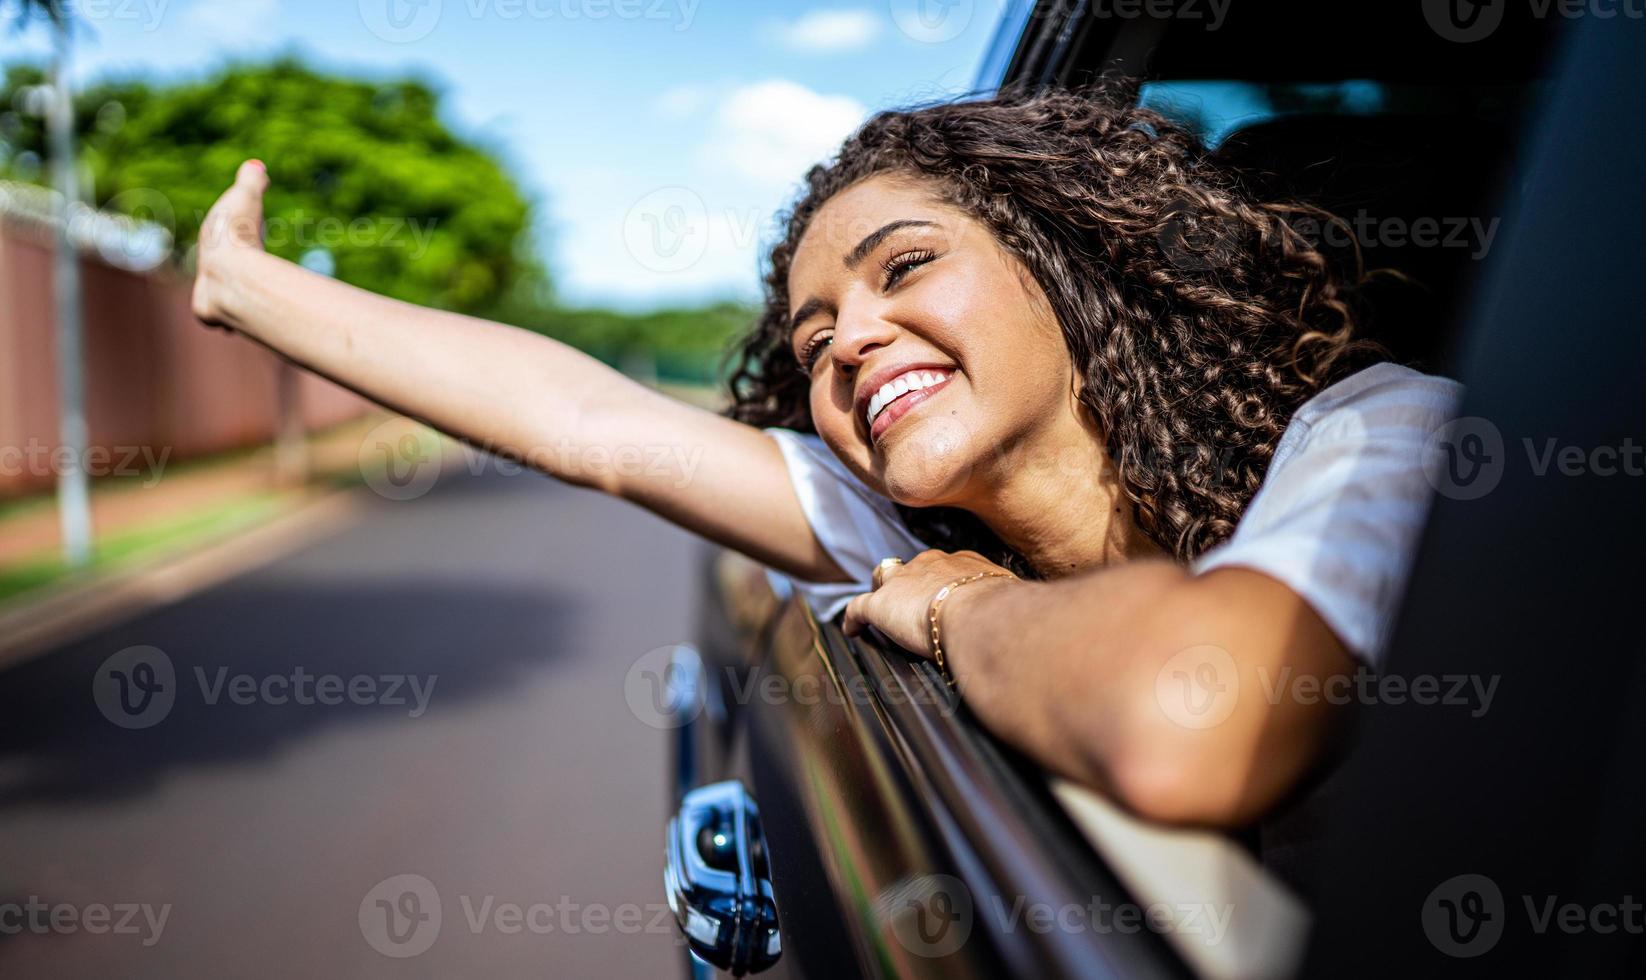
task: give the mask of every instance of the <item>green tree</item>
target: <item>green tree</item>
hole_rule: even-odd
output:
[[[529,242],[530,206],[492,154],[453,135],[438,119],[439,94],[417,81],[376,82],[325,76],[288,57],[270,65],[233,65],[201,81],[162,85],[136,79],[103,81],[76,97],[77,144],[98,206],[163,224],[172,230],[179,260],[195,242],[203,215],[246,157],[265,161],[273,178],[266,211],[271,251],[297,261],[322,248],[339,279],[408,301],[485,315],[555,337],[621,366],[645,365],[666,380],[704,382],[716,379],[730,342],[753,322],[754,310],[732,302],[638,314],[556,306],[551,278]],[[46,178],[43,124],[19,95],[46,80],[37,66],[12,65],[0,84],[0,177],[44,184]]]
[[[700,383],[719,380],[732,342],[752,326],[758,312],[748,305],[723,301],[698,308],[667,308],[645,313],[627,313],[601,309],[522,305],[506,308],[501,318],[563,341],[622,367],[635,366],[637,361],[646,361],[662,380]]]
[[[469,312],[491,312],[526,279],[537,283],[534,294],[544,296],[546,277],[529,243],[530,205],[492,153],[453,134],[439,119],[439,95],[416,80],[370,81],[321,75],[293,57],[262,65],[232,65],[203,80],[161,86],[137,80],[99,82],[76,98],[76,130],[83,166],[89,169],[98,205],[170,226],[180,258],[195,241],[203,215],[246,157],[265,161],[273,180],[266,213],[270,250],[287,258],[322,263],[343,280],[404,300]],[[12,66],[0,91],[0,175],[39,182],[45,141],[40,120],[19,111],[19,91],[43,80],[37,67]]]

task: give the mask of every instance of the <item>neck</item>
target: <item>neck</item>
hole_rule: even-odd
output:
[[[1132,505],[1121,490],[1118,474],[1097,433],[1082,425],[1063,425],[1063,431],[1036,434],[990,462],[987,473],[988,490],[970,510],[1044,578],[1056,578],[1093,568],[1140,558],[1161,556],[1165,551],[1137,529]]]

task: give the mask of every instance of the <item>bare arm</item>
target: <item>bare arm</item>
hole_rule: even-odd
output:
[[[1006,583],[965,595],[942,614],[946,654],[970,704],[995,730],[1066,775],[1103,788],[1143,816],[1175,823],[1238,826],[1254,820],[1282,798],[1322,756],[1341,711],[1318,694],[1330,679],[1351,673],[1355,662],[1317,613],[1285,585],[1256,571],[1231,567],[1196,577],[1165,561],[1127,565],[1048,583]]]
[[[1143,816],[1164,822],[1230,827],[1250,823],[1286,795],[1320,759],[1330,743],[1354,664],[1342,643],[1309,604],[1282,582],[1245,568],[1223,568],[1197,576],[1166,560],[1139,560],[1042,583],[983,577],[956,590],[938,611],[944,657],[968,705],[990,729],[1052,770],[1101,789]],[[888,572],[881,587],[852,599],[844,617],[848,634],[873,625],[907,650],[931,655],[928,606],[943,584],[999,568],[977,553],[928,551]]]
[[[264,253],[261,246],[262,194],[269,181],[261,165],[248,162],[208,216],[202,231],[193,308],[203,321],[237,331],[333,381],[481,447],[517,458],[558,478],[632,500],[685,528],[787,573],[818,582],[845,579],[808,526],[776,442],[755,428],[664,396],[565,344],[513,327],[391,300],[330,279]]]

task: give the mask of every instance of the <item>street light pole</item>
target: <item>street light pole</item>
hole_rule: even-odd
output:
[[[84,465],[89,437],[84,406],[81,291],[77,252],[70,233],[70,221],[79,195],[73,133],[73,106],[69,80],[70,24],[65,16],[54,23],[54,52],[50,82],[51,98],[46,117],[54,186],[58,193],[59,216],[53,274],[57,343],[57,370],[59,389],[59,439],[64,451],[59,455],[62,466],[58,476],[58,505],[64,561],[72,567],[84,567],[91,559],[92,527],[87,476]]]

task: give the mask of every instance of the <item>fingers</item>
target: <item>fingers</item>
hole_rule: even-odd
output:
[[[867,592],[853,598],[846,607],[842,627],[847,636],[855,636],[862,632],[867,623],[865,615],[865,606],[870,596]]]
[[[871,579],[872,590],[877,589],[904,567],[902,560],[894,557],[883,559],[872,572]]]

